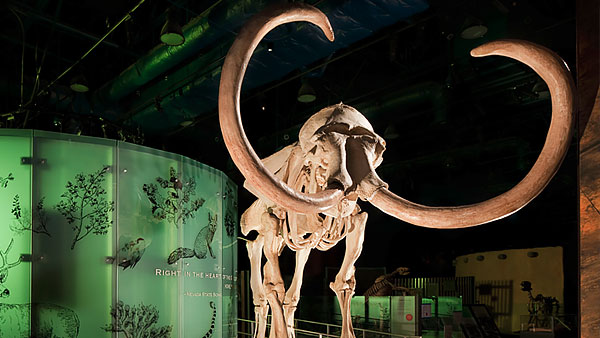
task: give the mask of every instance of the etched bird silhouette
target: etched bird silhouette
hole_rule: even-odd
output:
[[[124,270],[128,268],[133,269],[139,261],[143,255],[147,246],[146,241],[140,237],[135,240],[132,240],[125,243],[119,252],[119,264]]]
[[[209,253],[212,258],[216,258],[211,246],[212,241],[217,228],[217,215],[215,214],[213,218],[209,212],[208,217],[209,224],[202,228],[196,237],[193,249],[181,247],[172,251],[168,258],[168,264],[173,264],[183,258],[188,258],[195,257],[199,259],[205,259]]]

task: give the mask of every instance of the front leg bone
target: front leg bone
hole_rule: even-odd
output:
[[[341,338],[355,338],[351,320],[351,308],[350,303],[355,290],[355,279],[354,275],[355,269],[354,264],[359,257],[361,252],[364,239],[364,232],[368,214],[363,212],[351,217],[351,228],[346,237],[346,247],[343,262],[339,272],[336,276],[335,281],[330,284],[330,288],[335,292],[339,302],[342,315],[342,327]]]
[[[284,243],[283,239],[279,234],[279,219],[273,215],[265,213],[262,218],[263,224],[265,227],[264,237],[265,235],[265,245],[263,249],[267,262],[264,267],[264,288],[267,300],[270,306],[272,314],[271,327],[269,338],[287,338],[287,333],[284,314],[282,307],[285,295],[285,289],[278,262],[278,257]]]
[[[283,306],[284,310],[284,313],[287,325],[288,335],[291,338],[295,338],[294,323],[294,314],[299,300],[304,268],[309,256],[311,249],[307,248],[296,252],[296,261],[295,270],[291,285],[286,293]]]
[[[261,269],[261,262],[264,243],[264,236],[259,234],[255,241],[246,243],[249,258],[251,267],[250,286],[252,291],[255,315],[256,326],[253,335],[254,338],[264,338],[266,331],[267,317],[269,309],[263,285]]]

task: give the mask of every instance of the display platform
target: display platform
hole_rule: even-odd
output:
[[[0,137],[0,337],[56,336],[61,337],[235,337],[237,310],[236,282],[237,270],[237,186],[220,171],[179,155],[118,141],[38,131],[2,129]]]

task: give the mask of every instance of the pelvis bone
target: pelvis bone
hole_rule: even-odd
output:
[[[454,207],[431,207],[413,203],[393,194],[375,172],[385,149],[385,141],[375,133],[366,118],[352,107],[340,104],[325,108],[313,115],[301,129],[298,142],[261,161],[249,144],[242,126],[239,105],[240,92],[246,67],[256,46],[268,32],[279,25],[296,21],[307,21],[319,27],[330,41],[335,37],[326,16],[314,7],[300,3],[287,3],[270,7],[250,19],[239,33],[224,61],[219,92],[219,118],[225,144],[234,162],[246,179],[245,186],[259,198],[242,216],[242,233],[257,230],[260,236],[248,245],[252,269],[251,283],[258,325],[254,336],[263,337],[266,329],[266,317],[270,306],[272,314],[271,337],[294,337],[293,316],[299,298],[303,267],[311,249],[326,250],[346,237],[346,251],[340,272],[330,287],[335,291],[342,310],[342,337],[354,337],[351,321],[350,300],[354,292],[354,263],[361,252],[367,215],[355,204],[358,198],[368,201],[387,214],[418,226],[445,229],[470,227],[496,220],[516,212],[539,194],[557,171],[566,153],[573,135],[573,113],[575,109],[573,84],[569,71],[560,57],[545,48],[528,42],[513,40],[501,40],[484,44],[470,52],[475,57],[498,55],[513,58],[531,67],[549,86],[552,103],[552,119],[544,146],[536,162],[525,178],[509,191],[481,203]],[[296,269],[290,289],[284,290],[277,258],[285,246],[296,251]],[[261,277],[261,250],[268,259]]]

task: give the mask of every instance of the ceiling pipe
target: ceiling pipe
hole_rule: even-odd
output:
[[[146,119],[148,113],[154,113],[157,101],[164,106],[170,104],[183,96],[191,96],[190,92],[194,86],[210,80],[211,78],[220,76],[220,69],[227,50],[226,46],[229,46],[231,42],[228,38],[222,48],[217,47],[210,50],[205,54],[180,67],[165,74],[169,81],[161,81],[151,86],[146,86],[140,93],[130,100],[125,100],[119,105],[122,109],[118,116],[114,119],[120,122],[132,119]],[[204,92],[203,95],[214,97],[215,105],[217,97],[216,88],[214,88],[215,92]],[[198,104],[195,109],[203,109]]]
[[[228,0],[194,18],[183,27],[184,43],[178,46],[169,46],[162,44],[158,45],[145,55],[141,57],[133,64],[123,71],[119,76],[105,84],[94,93],[93,98],[94,104],[109,105],[113,104],[159,76],[178,64],[191,57],[196,56],[198,52],[216,41],[225,34],[229,34],[242,24],[245,19],[266,5],[267,0]]]

